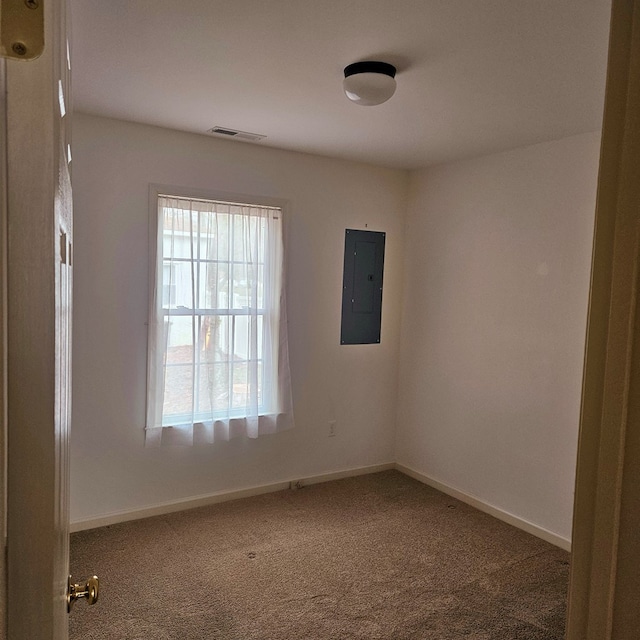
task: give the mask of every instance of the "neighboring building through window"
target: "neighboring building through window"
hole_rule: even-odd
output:
[[[190,433],[195,424],[210,434],[204,440],[212,441],[221,434],[224,439],[242,433],[251,436],[276,430],[283,414],[290,414],[291,404],[287,349],[281,343],[284,323],[283,292],[283,211],[278,207],[158,194],[157,199],[157,251],[150,323],[147,429],[178,428]]]

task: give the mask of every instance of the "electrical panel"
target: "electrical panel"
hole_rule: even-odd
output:
[[[341,334],[341,344],[367,344],[380,343],[385,233],[381,232],[346,229],[345,236]]]

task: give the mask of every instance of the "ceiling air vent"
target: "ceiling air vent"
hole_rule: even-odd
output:
[[[236,130],[224,127],[216,126],[208,130],[208,133],[219,136],[222,136],[237,139],[251,141],[259,141],[267,137],[265,135]]]

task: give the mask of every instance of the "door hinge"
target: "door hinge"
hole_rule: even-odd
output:
[[[61,231],[60,234],[60,262],[63,264],[67,264],[67,234]]]
[[[31,60],[40,56],[44,49],[44,15],[43,4],[48,0],[0,0],[0,57],[19,60]]]

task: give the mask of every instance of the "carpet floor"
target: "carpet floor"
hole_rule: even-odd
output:
[[[73,640],[351,640],[563,640],[570,554],[395,471],[389,471],[280,492],[73,534],[71,538],[71,565],[76,577],[85,577],[95,572],[100,576],[101,596],[95,607],[77,602],[70,618],[70,633]]]

